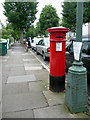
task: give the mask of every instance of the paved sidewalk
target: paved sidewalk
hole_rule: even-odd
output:
[[[59,93],[54,93],[49,90],[49,73],[36,58],[32,53],[33,52],[26,52],[24,46],[20,45],[20,43],[16,43],[12,48],[8,50],[8,54],[5,56],[3,56],[2,64],[3,62],[2,69],[2,81],[3,79],[2,94],[3,98],[2,99],[2,113],[3,111],[2,117],[5,118],[88,118],[89,116],[84,113],[72,114],[71,114],[67,108],[64,103],[65,97],[65,92]]]

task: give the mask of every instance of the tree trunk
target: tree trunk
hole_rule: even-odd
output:
[[[21,34],[20,39],[20,43],[23,43],[23,29],[21,29]]]

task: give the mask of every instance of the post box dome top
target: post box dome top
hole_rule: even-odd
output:
[[[51,33],[52,32],[69,32],[69,29],[64,27],[51,27],[53,28],[49,28],[48,27],[47,32]]]

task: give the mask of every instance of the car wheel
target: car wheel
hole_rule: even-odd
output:
[[[43,52],[43,58],[45,62],[47,59],[47,58]]]
[[[36,49],[36,54],[39,55],[38,51]]]

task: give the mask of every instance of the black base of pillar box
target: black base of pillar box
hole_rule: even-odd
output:
[[[60,76],[58,77],[50,75],[49,89],[54,92],[61,92],[65,90],[65,74],[64,76]]]

